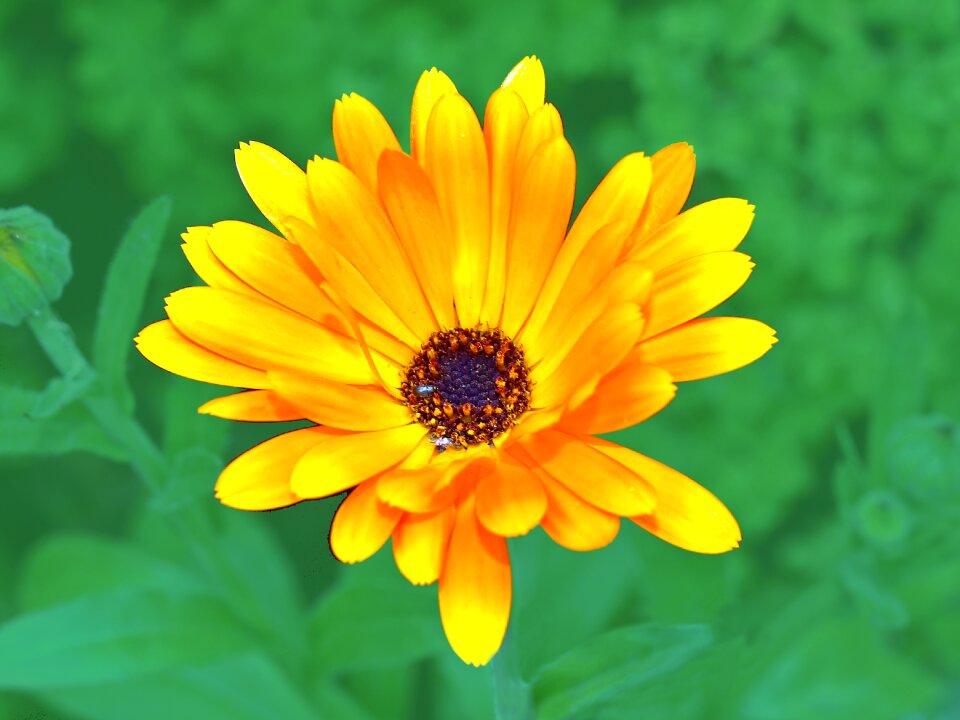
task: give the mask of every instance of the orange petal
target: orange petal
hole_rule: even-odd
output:
[[[544,144],[559,138],[563,137],[563,124],[559,113],[553,104],[547,104],[530,113],[529,118],[523,129],[517,148],[513,168],[514,175],[513,182],[515,187],[519,185],[533,157]]]
[[[446,554],[447,546],[455,517],[455,508],[450,505],[441,510],[428,514],[405,514],[393,534],[393,551],[398,570],[412,583],[418,585],[428,585],[438,580]]]
[[[547,496],[548,506],[541,523],[545,532],[559,545],[570,550],[579,551],[595,550],[609,545],[617,536],[620,525],[620,518],[616,515],[605,512],[586,502],[565,487],[548,476],[541,476],[542,484]]]
[[[271,390],[252,390],[212,399],[199,407],[198,412],[226,419],[253,422],[283,422],[304,419],[303,411],[287,402]]]
[[[695,257],[669,267],[656,275],[650,297],[644,313],[647,319],[643,337],[651,337],[701,315],[715,307],[735,293],[747,280],[754,266],[749,256],[736,252],[718,252]]]
[[[400,151],[400,145],[390,125],[376,107],[366,99],[355,93],[351,93],[335,103],[333,115],[333,133],[335,146],[339,162],[351,170],[369,190],[376,192],[377,186],[377,165],[380,155],[387,150]]]
[[[307,175],[319,235],[307,237],[304,249],[316,261],[324,256],[317,253],[312,241],[316,240],[331,245],[339,255],[356,269],[410,331],[419,338],[425,338],[436,329],[436,324],[424,297],[416,277],[393,229],[376,199],[349,170],[335,161],[316,158],[308,164]],[[334,275],[318,263],[321,271],[330,282],[334,282]]]
[[[540,480],[523,465],[505,457],[498,462],[490,465],[487,474],[481,476],[476,491],[476,505],[477,517],[486,529],[498,535],[509,537],[524,535],[538,525],[546,510],[547,499]]]
[[[689,196],[695,173],[695,156],[690,145],[680,142],[663,148],[651,157],[652,169],[652,176],[649,193],[642,214],[637,222],[633,236],[638,240],[678,214]]]
[[[570,433],[592,435],[611,432],[633,426],[647,419],[661,410],[672,400],[676,393],[676,388],[669,373],[661,368],[635,361],[625,363],[601,380],[596,389],[580,406],[563,416],[557,424],[558,428]]]
[[[751,226],[754,216],[754,206],[741,199],[731,198],[721,198],[695,206],[660,227],[647,237],[638,241],[627,257],[631,260],[640,262],[655,271],[696,256],[708,253],[734,250],[742,241]]]
[[[193,342],[177,330],[168,319],[146,326],[135,339],[136,347],[144,357],[164,370],[198,381],[227,386],[251,388],[270,388],[265,371],[245,365],[213,352]]]
[[[366,384],[374,380],[357,343],[296,313],[291,312],[268,302],[222,290],[202,287],[178,290],[167,298],[167,312],[177,329],[191,339],[209,349],[244,364],[264,369],[281,368],[321,374],[328,379],[347,383]]]
[[[294,217],[306,222],[313,222],[308,195],[306,175],[302,169],[275,149],[258,142],[242,143],[235,153],[236,164],[242,181],[249,195],[264,216],[279,230],[286,235],[286,217]]]
[[[609,443],[599,450],[645,479],[656,491],[658,501],[655,513],[629,518],[665,541],[690,551],[711,554],[725,552],[738,546],[741,539],[741,532],[735,519],[726,507],[710,492],[678,471],[624,447]]]
[[[402,153],[387,151],[382,154],[379,162],[378,187],[380,199],[415,270],[425,295],[441,328],[451,328],[457,326],[453,299],[452,254],[448,231],[442,217],[436,194],[428,176],[412,158]]]
[[[426,429],[416,423],[401,427],[369,432],[332,434],[320,442],[299,461],[291,478],[291,490],[301,498],[316,498],[330,496],[348,489],[394,466],[409,455],[426,434]]]
[[[414,92],[411,114],[411,154],[422,166],[426,165],[427,128],[432,111],[439,100],[447,94],[458,94],[457,89],[451,79],[442,71],[432,68],[421,75]]]
[[[572,211],[576,172],[573,152],[566,140],[561,137],[543,144],[533,157],[518,187],[511,214],[510,235],[507,251],[508,260],[505,293],[501,326],[508,335],[515,336],[533,308],[548,271],[563,241]]]
[[[451,235],[454,297],[460,326],[471,327],[479,322],[490,252],[490,220],[488,163],[483,135],[477,117],[467,101],[460,95],[448,94],[437,103],[430,117],[427,133],[426,170],[433,183],[444,220]]]
[[[402,511],[382,503],[377,497],[376,485],[377,481],[373,479],[364,482],[351,491],[340,505],[334,517],[330,532],[330,546],[333,553],[341,562],[348,563],[360,562],[369,558],[383,546],[394,530],[403,515]]]
[[[384,474],[381,478],[378,486],[381,500],[412,513],[427,513],[434,512],[455,501],[457,488],[453,481],[455,476],[466,468],[467,462],[450,451],[438,456],[433,445],[429,442],[416,449],[413,456],[417,458],[417,462],[406,464]]]
[[[213,227],[190,227],[186,232],[181,235],[184,242],[181,247],[188,261],[196,273],[207,285],[260,298],[260,293],[255,290],[239,278],[221,262],[213,252],[209,243],[210,238],[213,233]]]
[[[765,354],[777,341],[774,330],[765,324],[753,319],[730,317],[711,317],[694,320],[642,342],[634,353],[641,361],[659,366],[668,372],[678,381],[696,380],[731,371],[749,364]]]
[[[456,654],[465,662],[477,666],[485,665],[500,648],[508,624],[511,604],[511,569],[506,540],[487,531],[476,519],[474,497],[467,497],[459,507],[439,582],[439,602],[441,619],[447,638]]]
[[[502,84],[501,88],[507,88],[518,94],[523,100],[528,111],[532,113],[544,104],[545,94],[545,75],[542,63],[536,56],[527,56],[516,65],[508,74]]]
[[[628,228],[633,226],[643,206],[650,184],[651,173],[650,160],[641,153],[635,153],[625,157],[616,164],[593,192],[579,213],[549,272],[539,299],[526,325],[525,333],[535,334],[543,325],[578,262],[579,257],[596,233],[611,223],[622,223]]]
[[[290,490],[291,473],[302,457],[327,436],[325,429],[312,427],[293,431],[274,437],[247,451],[235,459],[223,470],[216,484],[216,497],[224,504],[241,510],[265,510],[289,506],[302,500]]]
[[[348,430],[361,431],[381,430],[409,424],[413,418],[409,410],[378,387],[372,386],[361,387],[328,381],[322,377],[296,372],[268,371],[268,377],[276,392],[289,403],[299,408],[302,415],[319,424]]]
[[[622,516],[632,516],[652,512],[657,503],[657,498],[649,484],[621,464],[612,461],[595,447],[604,441],[595,438],[577,437],[553,430],[544,430],[523,443],[524,449],[543,471],[587,502],[604,511]]]
[[[510,218],[514,195],[514,162],[518,145],[528,118],[528,114],[523,99],[510,89],[497,89],[490,98],[486,107],[483,128],[490,170],[491,232],[491,246],[489,267],[481,318],[500,318],[502,313]]]

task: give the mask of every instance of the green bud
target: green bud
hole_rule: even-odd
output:
[[[69,255],[70,243],[67,237],[57,229],[47,217],[26,206],[7,210],[0,210],[0,324],[17,325],[34,312],[59,298],[72,273],[72,269]]]

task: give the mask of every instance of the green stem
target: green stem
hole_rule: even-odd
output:
[[[533,717],[530,687],[520,676],[518,659],[508,631],[500,649],[491,662],[493,684],[495,715],[498,720],[528,720]]]
[[[139,424],[111,398],[95,392],[84,397],[84,404],[106,433],[123,448],[141,480],[152,493],[157,493],[165,483],[169,471],[163,454]],[[96,375],[95,371],[78,348],[70,328],[48,306],[37,311],[29,318],[28,323],[37,340],[57,370],[66,378]]]

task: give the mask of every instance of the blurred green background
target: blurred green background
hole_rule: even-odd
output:
[[[74,276],[56,307],[88,358],[94,351],[99,299],[120,240],[139,211],[160,194],[173,200],[169,223],[162,202],[141,219],[112,292],[133,296],[103,314],[117,338],[162,316],[163,296],[193,280],[179,249],[180,229],[232,217],[260,222],[232,167],[238,141],[260,139],[297,160],[332,154],[330,111],[341,92],[358,91],[378,105],[404,138],[413,86],[423,68],[440,66],[479,109],[515,61],[534,52],[546,62],[549,99],[558,105],[578,159],[580,201],[620,156],[686,139],[698,150],[698,174],[691,203],[719,196],[746,197],[757,205],[757,220],[743,248],[759,263],[753,278],[721,311],[764,319],[782,340],[764,360],[734,374],[686,385],[665,412],[616,438],[695,477],[730,505],[744,529],[743,549],[720,557],[700,557],[671,548],[627,522],[612,547],[580,555],[554,547],[540,530],[510,543],[516,571],[511,643],[540,718],[891,718],[907,720],[960,718],[960,372],[960,289],[960,177],[960,5],[955,1],[662,2],[440,3],[189,0],[0,0],[0,207],[33,206],[71,238]],[[410,588],[395,569],[388,548],[362,566],[342,567],[328,553],[326,534],[335,499],[271,513],[245,514],[217,505],[211,491],[220,466],[276,429],[223,421],[193,413],[217,389],[170,376],[128,352],[136,415],[162,448],[176,478],[158,494],[144,489],[123,450],[93,422],[84,377],[59,380],[28,328],[0,329],[0,718],[120,720],[494,717],[490,669],[465,668],[445,644],[432,588]],[[149,271],[154,246],[160,253],[147,288],[126,287]]]

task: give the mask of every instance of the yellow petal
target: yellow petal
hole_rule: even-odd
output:
[[[636,425],[657,413],[671,401],[676,393],[676,388],[669,373],[661,368],[635,361],[624,363],[602,379],[594,391],[579,407],[563,416],[557,423],[558,428],[568,433],[593,435],[611,432]]]
[[[533,157],[520,183],[514,201],[511,217],[506,286],[501,326],[508,335],[515,336],[536,302],[545,277],[563,241],[572,211],[576,172],[573,151],[562,136],[544,144]]]
[[[401,427],[369,432],[332,434],[314,447],[297,465],[291,478],[291,490],[302,498],[316,498],[330,496],[348,489],[396,465],[409,455],[426,434],[426,429],[416,423]]]
[[[441,71],[433,68],[422,73],[414,92],[411,113],[411,154],[422,166],[426,166],[426,140],[428,123],[434,107],[441,98],[448,94],[458,94],[457,89],[451,79]]]
[[[330,546],[333,553],[341,562],[348,563],[360,562],[369,558],[383,546],[394,530],[402,515],[402,511],[380,502],[377,497],[376,478],[364,482],[350,492],[337,510],[332,523],[330,533]]]
[[[177,330],[168,319],[146,326],[135,339],[138,350],[147,359],[164,370],[198,381],[227,386],[251,388],[270,388],[265,371],[235,361],[211,351],[193,342]]]
[[[210,227],[192,227],[181,235],[184,242],[181,247],[188,261],[196,273],[207,285],[260,298],[260,293],[255,290],[240,279],[219,260],[210,247],[209,241],[214,229]]]
[[[558,110],[551,104],[547,104],[531,113],[529,118],[523,129],[517,148],[513,166],[513,183],[515,187],[521,182],[533,157],[544,144],[563,137],[563,125]]]
[[[586,502],[565,487],[548,476],[541,478],[548,502],[547,509],[541,521],[541,525],[546,533],[559,545],[570,550],[579,551],[589,551],[608,546],[617,536],[620,525],[620,519],[617,515],[605,512]]]
[[[387,151],[380,156],[378,176],[378,188],[380,200],[384,207],[406,253],[410,259],[439,327],[448,329],[457,326],[453,299],[452,254],[448,231],[443,219],[435,191],[429,178],[416,161],[403,153]]]
[[[302,415],[319,424],[348,430],[363,431],[380,430],[409,424],[413,418],[409,410],[377,386],[360,387],[330,381],[315,375],[277,370],[270,370],[268,377],[275,391],[289,403],[301,409]]]
[[[612,461],[608,457],[597,450],[596,445],[604,442],[594,438],[573,436],[554,430],[544,430],[523,443],[523,448],[543,471],[587,502],[602,510],[621,516],[631,516],[652,512],[657,503],[657,499],[650,485],[624,466]]]
[[[712,554],[725,552],[739,546],[741,533],[735,518],[717,498],[704,488],[678,471],[624,447],[610,443],[599,450],[643,477],[656,491],[658,502],[654,513],[630,518],[636,523],[662,539],[681,548],[695,552]]]
[[[696,380],[731,371],[749,364],[765,354],[777,341],[774,330],[758,320],[732,317],[711,317],[694,320],[642,342],[635,351],[636,357],[643,362],[654,364],[664,369],[678,381]]]
[[[467,497],[459,507],[439,582],[439,602],[441,619],[445,633],[454,651],[464,662],[477,666],[485,665],[500,648],[508,624],[511,604],[511,570],[506,540],[487,531],[476,519],[473,497]]]
[[[578,262],[580,256],[595,235],[603,228],[611,223],[621,223],[629,229],[633,226],[644,204],[650,184],[651,173],[650,160],[638,152],[625,157],[614,166],[590,196],[578,215],[549,272],[539,299],[523,331],[532,335],[539,331],[545,322]]]
[[[314,246],[315,240],[330,245],[346,261],[356,269],[410,331],[419,338],[426,338],[437,327],[406,254],[377,200],[350,171],[335,161],[315,158],[308,164],[307,175],[319,234],[307,238],[304,248],[315,262],[323,257]],[[322,273],[332,284],[335,279],[332,273],[318,263]]]
[[[721,198],[698,205],[686,211],[655,230],[650,236],[638,241],[628,256],[629,260],[640,262],[655,271],[701,254],[734,250],[742,241],[751,226],[754,216],[754,206],[741,199],[731,198]]]
[[[635,227],[634,238],[640,239],[678,214],[689,196],[695,173],[695,156],[690,145],[681,142],[663,148],[651,157],[652,167],[652,176],[649,193],[643,211]]]
[[[484,300],[481,317],[485,319],[496,319],[501,317],[502,312],[510,218],[514,194],[514,162],[517,150],[528,116],[524,101],[510,89],[497,89],[490,98],[486,107],[483,128],[490,169],[491,235],[491,251]]]
[[[454,506],[450,505],[441,510],[427,514],[405,514],[393,533],[393,551],[398,570],[412,583],[418,585],[428,585],[438,580],[446,554],[446,550],[456,513]]]
[[[320,374],[331,380],[366,385],[374,380],[357,343],[297,314],[247,296],[211,288],[185,288],[167,297],[167,312],[177,329],[191,339],[209,349],[244,364],[263,369],[282,368]]]
[[[715,307],[735,293],[747,280],[754,266],[749,256],[736,252],[717,252],[698,256],[671,266],[656,275],[648,304],[643,311],[647,319],[644,337],[651,337],[701,315]]]
[[[309,450],[327,436],[324,428],[305,428],[274,437],[247,451],[230,463],[221,474],[216,485],[216,497],[224,504],[241,510],[266,510],[283,507],[299,502],[301,499],[290,490],[291,473],[298,462]]]
[[[246,284],[270,299],[342,333],[343,321],[333,303],[319,289],[323,279],[300,247],[257,226],[237,221],[223,221],[215,224],[210,230],[207,240],[214,255],[232,273]]]
[[[242,181],[249,195],[264,216],[286,236],[286,217],[294,217],[306,222],[313,222],[308,195],[306,175],[302,169],[275,149],[258,142],[242,143],[235,153],[236,164]]]
[[[381,477],[378,487],[381,500],[391,505],[413,513],[427,513],[434,512],[455,501],[458,486],[453,482],[455,477],[467,467],[466,459],[457,457],[452,450],[439,456],[432,444],[428,442],[417,448],[411,458],[417,458],[416,462],[407,463],[386,473]]]
[[[591,394],[600,380],[624,359],[640,338],[643,326],[642,317],[637,306],[632,304],[623,304],[612,308],[604,313],[580,335],[570,351],[549,375],[538,366],[530,374],[534,382],[532,398],[535,408],[548,408],[564,406],[574,408]]]
[[[483,135],[474,111],[461,95],[448,94],[437,103],[430,117],[426,141],[426,169],[435,189],[443,217],[451,235],[454,298],[460,326],[473,327],[479,322],[490,252],[490,220],[488,163]]]
[[[547,500],[540,480],[523,465],[505,457],[498,462],[490,464],[486,473],[480,477],[476,490],[476,505],[477,517],[485,528],[499,536],[512,537],[524,535],[538,525],[546,510]]]
[[[335,103],[333,118],[333,133],[335,146],[339,162],[351,170],[369,190],[376,193],[377,181],[377,165],[380,155],[387,150],[400,151],[400,145],[390,125],[376,107],[366,99],[355,93],[345,96]]]
[[[271,390],[252,390],[213,399],[201,405],[197,412],[226,419],[253,422],[281,422],[299,420],[305,417],[303,411],[287,402]]]
[[[544,104],[545,94],[545,75],[542,63],[536,56],[527,56],[516,65],[508,74],[502,84],[501,88],[508,88],[518,94],[523,100],[529,112],[533,112]]]

